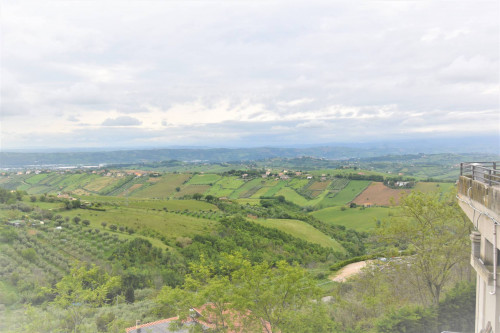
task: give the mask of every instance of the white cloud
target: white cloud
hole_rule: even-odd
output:
[[[500,27],[497,1],[469,2],[362,2],[342,1],[309,3],[277,1],[258,3],[156,1],[147,3],[115,1],[95,2],[21,2],[2,3],[1,23],[2,55],[1,137],[3,147],[20,147],[34,141],[41,145],[76,144],[85,144],[85,138],[91,142],[113,145],[113,141],[126,145],[128,141],[203,144],[222,141],[224,136],[234,141],[266,142],[331,140],[340,137],[366,139],[379,135],[381,127],[387,137],[404,133],[450,133],[450,128],[459,128],[464,134],[498,130],[498,122],[490,121],[498,110]],[[103,126],[121,122],[122,126]],[[66,134],[65,140],[55,138]]]

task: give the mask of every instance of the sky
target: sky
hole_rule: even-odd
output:
[[[498,1],[227,1],[62,1],[22,1],[0,0],[0,7],[0,149],[47,147],[57,148],[206,146],[215,147],[284,146],[417,138],[489,135],[500,137],[500,5]]]

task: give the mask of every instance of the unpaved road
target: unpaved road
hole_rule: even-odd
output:
[[[331,280],[337,282],[344,282],[348,278],[359,273],[360,272],[362,268],[366,267],[368,261],[361,261],[359,262],[353,263],[346,266],[340,270],[337,274],[330,277]]]

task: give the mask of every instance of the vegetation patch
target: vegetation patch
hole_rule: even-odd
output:
[[[337,241],[326,235],[309,224],[302,221],[297,220],[285,219],[257,219],[251,221],[258,223],[266,227],[275,228],[291,235],[298,238],[327,247],[330,247],[337,251],[341,252],[345,252],[345,249]]]
[[[187,184],[194,185],[211,185],[215,183],[221,178],[219,175],[213,174],[197,174],[190,179]]]
[[[154,183],[153,185],[143,188],[138,191],[133,193],[132,196],[136,197],[147,198],[168,198],[176,192],[176,188],[181,187],[186,181],[190,179],[191,175],[187,174],[167,174],[161,177],[158,177],[159,180]]]

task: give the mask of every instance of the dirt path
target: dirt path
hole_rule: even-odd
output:
[[[362,261],[354,263],[353,263],[346,266],[339,271],[336,275],[333,275],[329,278],[333,281],[338,282],[344,282],[348,278],[359,273],[360,272],[362,268],[366,267],[368,261]]]

